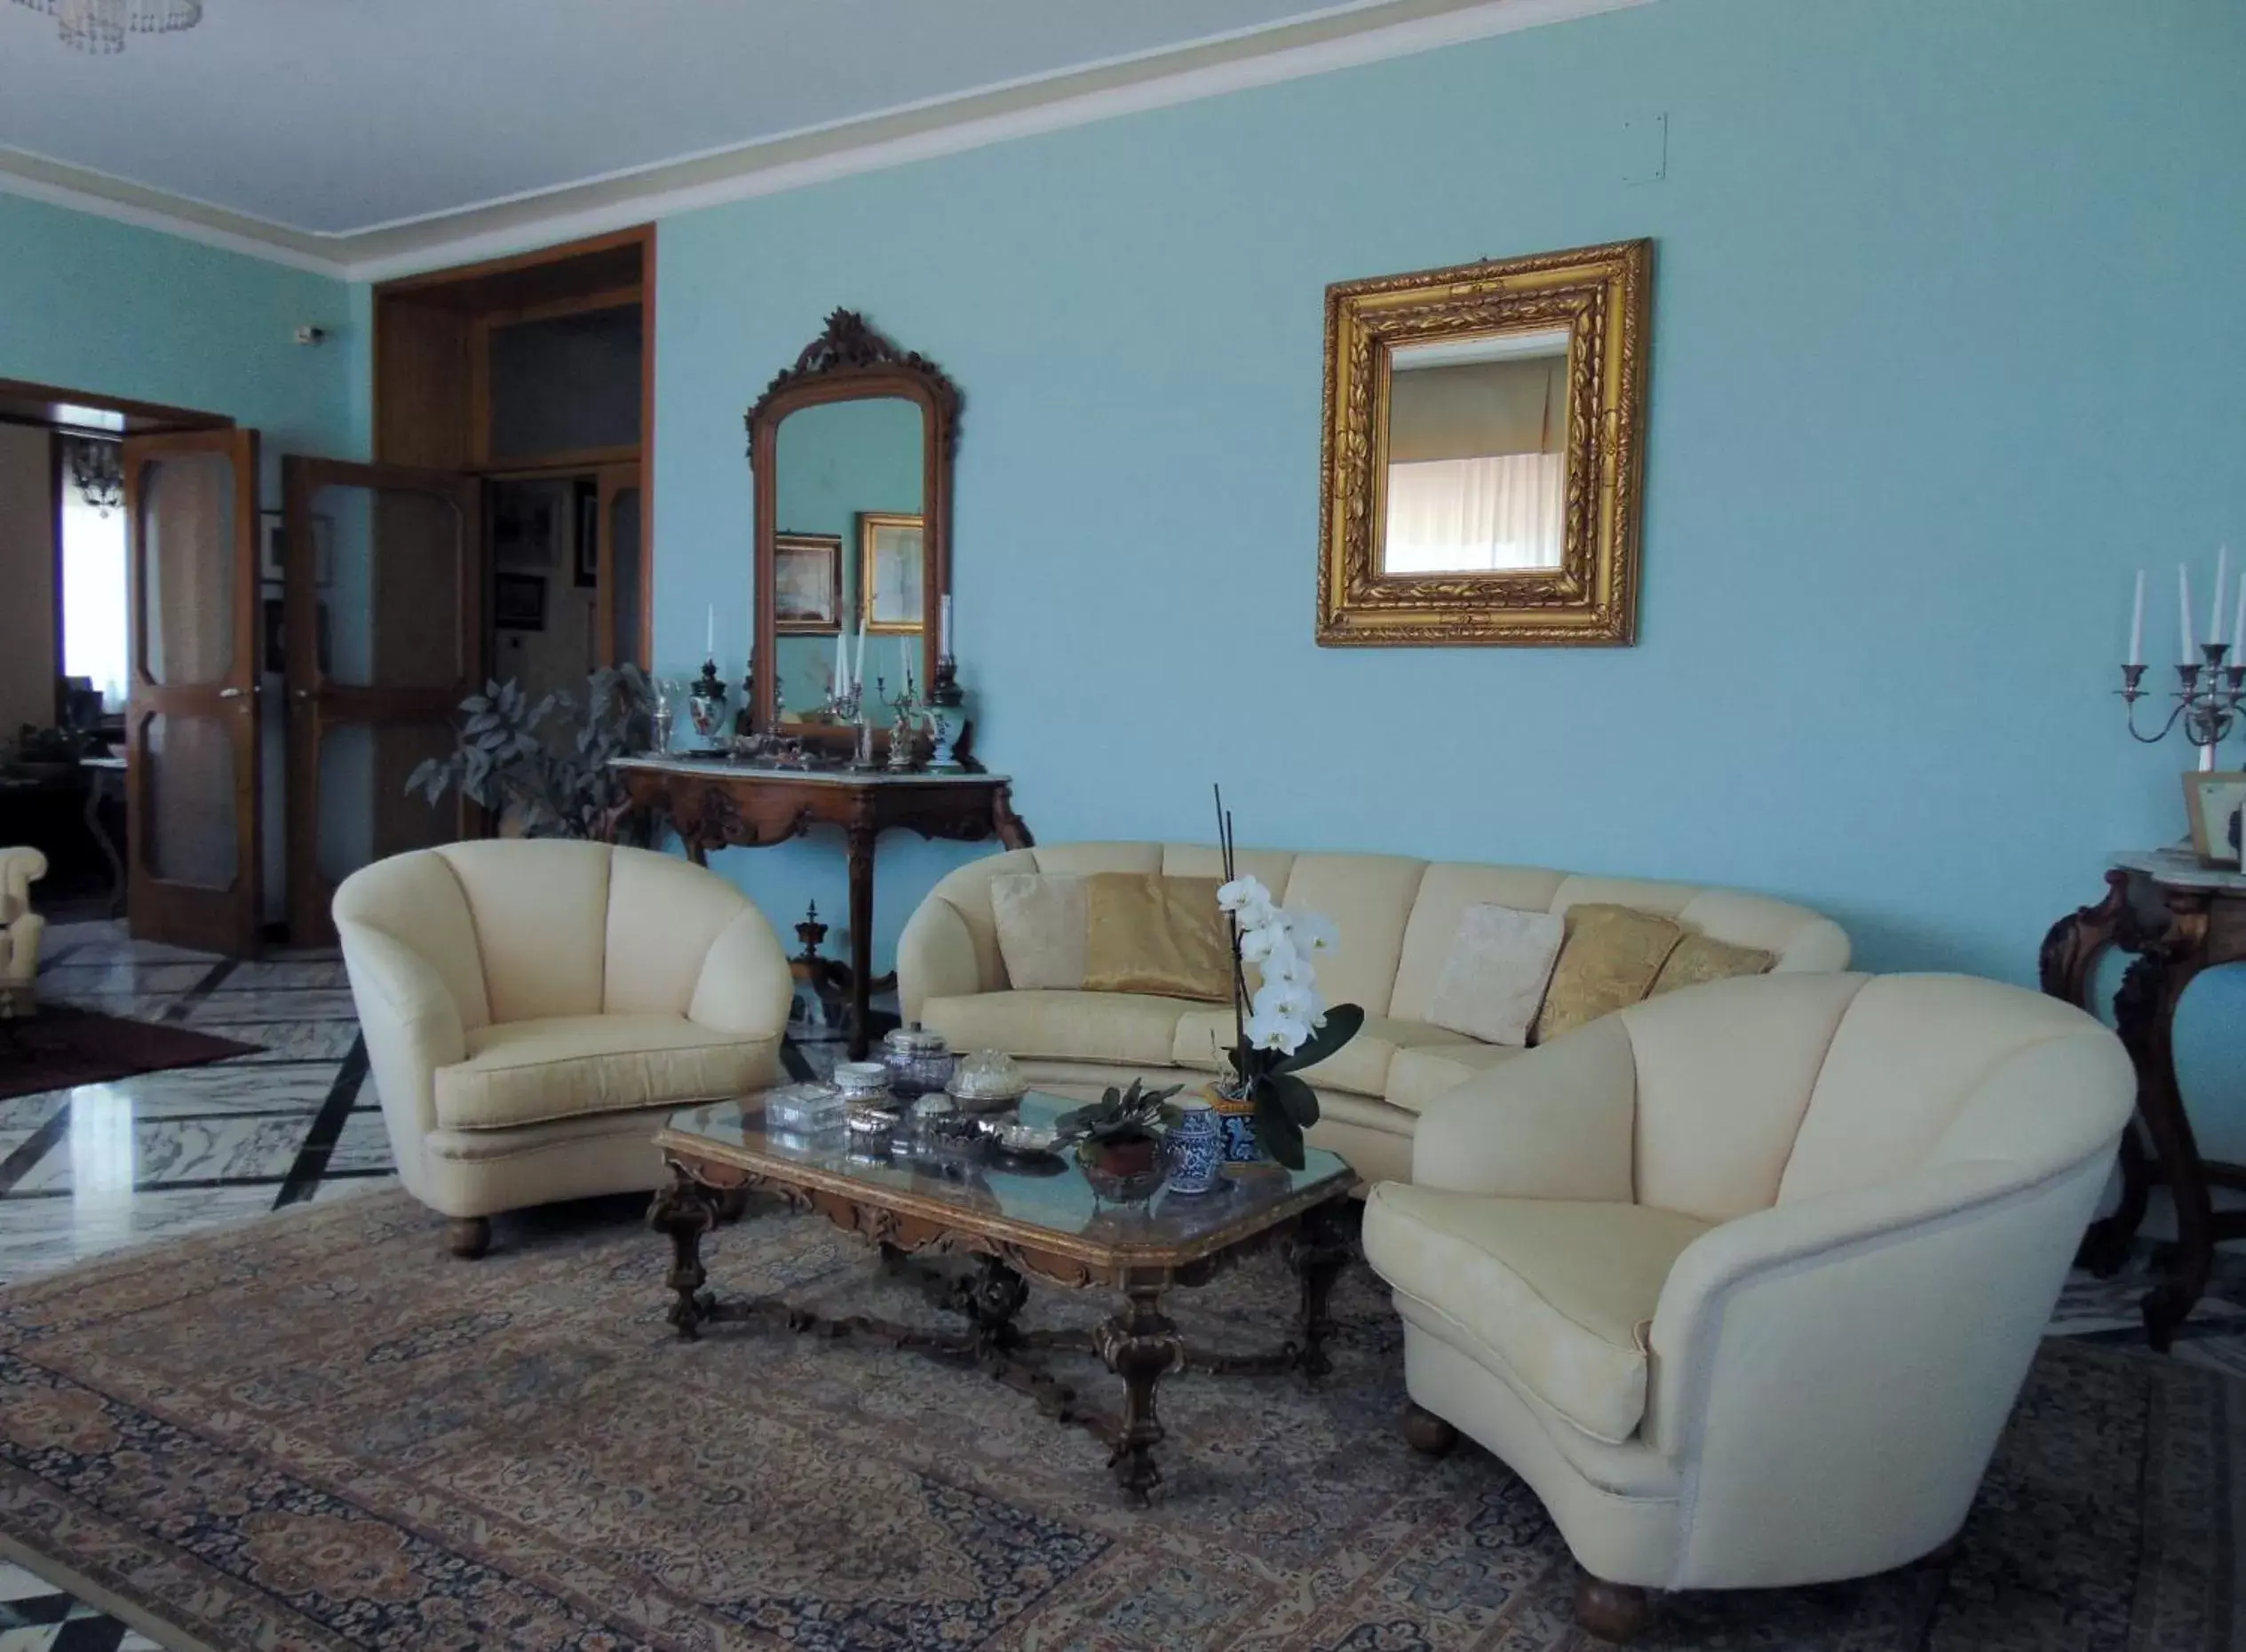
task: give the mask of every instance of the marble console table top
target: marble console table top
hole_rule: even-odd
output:
[[[800,769],[719,758],[640,756],[610,758],[611,766],[721,778],[767,779],[852,787],[890,786],[995,785],[1009,783],[1011,775],[998,773],[963,774],[895,773],[885,770]]]
[[[2229,869],[2203,866],[2192,851],[2171,847],[2150,851],[2138,850],[2115,852],[2108,859],[2114,868],[2139,873],[2155,883],[2174,887],[2210,890],[2223,894],[2246,896],[2246,873]]]

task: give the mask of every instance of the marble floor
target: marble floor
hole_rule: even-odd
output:
[[[339,957],[332,951],[286,951],[254,961],[226,960],[131,941],[118,923],[51,926],[39,976],[42,997],[123,1016],[200,1028],[259,1047],[252,1053],[212,1065],[0,1100],[0,1285],[131,1244],[250,1219],[290,1203],[348,1196],[395,1182],[394,1173]],[[20,1569],[0,1561],[0,1652],[124,1652],[154,1645]],[[2137,1307],[2149,1261],[2141,1253],[2128,1271],[2107,1282],[2078,1272],[2069,1279],[2051,1325],[2052,1334],[2142,1348]],[[2246,1377],[2246,1256],[2225,1256],[2214,1289],[2180,1335],[2173,1355]],[[829,1071],[840,1050],[832,1009],[804,997],[784,1057],[797,1077]]]

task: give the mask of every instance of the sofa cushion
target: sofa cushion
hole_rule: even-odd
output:
[[[1508,1198],[1382,1183],[1368,1199],[1362,1235],[1368,1261],[1392,1286],[1448,1323],[1456,1343],[1594,1438],[1618,1444],[1631,1438],[1645,1412],[1649,1351],[1646,1333],[1674,1259],[1710,1225],[1677,1213],[1631,1204]]]
[[[1533,1043],[1545,1044],[1601,1016],[1644,1000],[1663,965],[1685,933],[1681,925],[1659,914],[1595,901],[1573,907],[1566,914],[1567,936],[1536,1023]]]
[[[1440,976],[1428,1021],[1436,1025],[1488,1044],[1523,1047],[1538,1013],[1565,935],[1565,920],[1559,916],[1486,903],[1471,906],[1460,915],[1457,931]]]
[[[992,912],[1009,984],[1018,989],[1081,989],[1085,981],[1087,914],[1086,875],[1032,873],[999,876],[990,881]]]
[[[1739,976],[1768,973],[1776,961],[1776,954],[1766,949],[1735,945],[1687,932],[1665,960],[1647,996],[1650,998],[1693,986]]]
[[[1392,1064],[1383,1098],[1390,1106],[1415,1116],[1458,1086],[1524,1052],[1512,1047],[1476,1043],[1429,1045],[1401,1050]]]
[[[778,1038],[742,1038],[699,1025],[678,1014],[572,1015],[496,1024],[468,1031],[466,1060],[435,1069],[433,1095],[439,1124],[452,1130],[490,1130],[617,1111],[716,1100],[745,1093],[770,1083],[776,1069]]]
[[[1025,990],[927,998],[921,1012],[924,1027],[943,1035],[954,1049],[964,1052],[989,1047],[1029,1059],[1077,1060],[1160,1068],[1171,1065],[1171,1051],[1179,1019],[1190,1010],[1186,1001],[1145,995],[1060,990]]]
[[[1400,1051],[1427,1045],[1448,1047],[1463,1044],[1457,1034],[1425,1023],[1369,1014],[1358,1034],[1329,1060],[1302,1069],[1302,1076],[1319,1090],[1347,1092],[1377,1100],[1385,1099],[1390,1067]],[[1165,1063],[1211,1073],[1225,1068],[1235,1035],[1234,1014],[1227,1009],[1189,1010],[1178,1022]]]
[[[1229,1002],[1234,988],[1233,958],[1226,927],[1217,901],[1218,879],[1117,872],[1092,874],[1085,882],[1085,937],[1083,985],[1086,990],[1146,994],[1206,1002]]]

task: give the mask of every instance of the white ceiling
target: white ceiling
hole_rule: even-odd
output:
[[[480,210],[521,221],[528,197],[553,210],[605,180],[738,150],[766,151],[909,111],[988,108],[997,89],[1049,85],[1055,98],[1098,75],[1141,78],[1298,50],[1305,40],[1433,28],[1462,38],[1633,0],[207,0],[202,24],[180,35],[133,37],[122,55],[94,59],[62,44],[52,20],[21,5],[0,4],[0,171],[122,199],[137,210],[218,209],[229,231],[348,259],[350,240],[426,238],[433,222]]]

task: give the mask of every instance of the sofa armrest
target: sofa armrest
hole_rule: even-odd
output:
[[[908,1025],[920,1021],[928,998],[971,996],[994,988],[982,981],[974,942],[965,919],[948,901],[933,894],[917,908],[900,935],[895,965],[902,1016]]]
[[[41,851],[27,846],[0,846],[0,926],[28,911],[30,884],[44,877],[49,866]]]
[[[0,923],[0,982],[20,985],[31,982],[36,976],[39,949],[46,919],[36,912],[24,911],[11,923]]]
[[[1666,1281],[1649,1329],[1653,1368],[1641,1438],[1682,1465],[1694,1493],[1679,1574],[1666,1586],[1753,1587],[1782,1577],[1818,1576],[1845,1548],[1855,1572],[1902,1564],[1948,1539],[1962,1520],[2035,1354],[2075,1247],[2110,1170],[2111,1142],[2101,1154],[2041,1175],[1988,1158],[1934,1164],[1879,1185],[1780,1204],[1713,1227],[1679,1254]]]
[[[785,1033],[793,992],[793,981],[785,953],[766,919],[754,906],[747,906],[712,941],[690,1000],[686,1016],[695,1023],[744,1037],[778,1039]]]
[[[1414,1138],[1413,1180],[1416,1185],[1500,1196],[1631,1203],[1633,1195],[1636,1065],[1629,1034],[1620,1017],[1608,1016],[1493,1068],[1440,1098],[1419,1116]]]
[[[412,1188],[418,1176],[418,1156],[408,1148],[436,1127],[433,1080],[436,1069],[466,1059],[466,1038],[459,1009],[442,976],[415,950],[388,933],[360,923],[343,921],[337,925],[369,1060],[402,1176]]]

